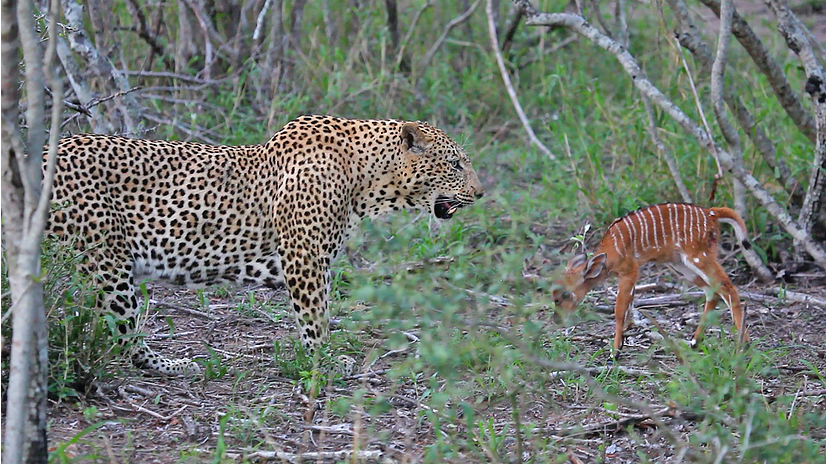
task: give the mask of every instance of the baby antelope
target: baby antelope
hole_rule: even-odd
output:
[[[610,225],[592,257],[588,260],[586,254],[578,254],[568,262],[564,275],[552,286],[552,297],[557,305],[568,311],[574,309],[587,293],[611,275],[618,276],[618,295],[614,310],[616,326],[613,348],[613,357],[622,349],[624,331],[630,322],[627,314],[634,297],[634,287],[637,280],[639,267],[648,262],[670,263],[690,282],[703,289],[706,296],[704,311],[691,343],[694,348],[702,337],[703,320],[707,313],[717,306],[720,296],[731,311],[732,318],[744,341],[748,339],[743,326],[744,319],[738,293],[725,272],[717,261],[719,232],[719,223],[724,222],[733,226],[738,239],[744,249],[750,247],[746,237],[746,227],[741,217],[730,208],[703,208],[695,205],[667,203],[642,208],[616,220]]]

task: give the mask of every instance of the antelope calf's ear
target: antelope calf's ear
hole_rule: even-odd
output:
[[[605,267],[607,257],[606,253],[601,253],[594,256],[589,260],[585,269],[583,273],[584,279],[593,279],[598,277],[603,271]]]
[[[566,272],[572,271],[582,266],[586,263],[587,257],[585,254],[578,254],[572,257],[566,266]]]

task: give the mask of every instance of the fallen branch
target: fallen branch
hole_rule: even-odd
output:
[[[276,460],[284,462],[297,463],[326,460],[327,461],[339,461],[351,459],[358,463],[362,462],[375,461],[381,459],[384,455],[383,451],[377,450],[370,450],[366,451],[360,450],[340,450],[338,451],[308,452],[297,454],[289,453],[281,451],[259,451],[246,455],[245,459],[251,461],[261,461]]]
[[[745,291],[739,292],[739,296],[744,299],[763,302],[776,300],[817,305],[825,308],[825,301],[815,297],[806,294],[790,291],[781,291],[776,287],[765,290],[766,294],[757,293]],[[661,296],[645,298],[635,298],[633,305],[636,307],[655,306],[670,306],[683,305],[692,300],[705,296],[704,291],[690,291],[678,294],[670,294]],[[595,305],[594,309],[609,313],[613,312],[614,307],[609,305]],[[780,298],[779,294],[784,294]]]
[[[765,290],[761,293],[741,292],[740,295],[749,299],[759,301],[764,301],[774,299],[778,299],[784,301],[816,305],[823,307],[827,307],[827,302],[822,299],[802,293],[787,290],[776,286]]]
[[[332,425],[300,425],[304,429],[328,433],[333,434],[339,434],[354,435],[355,433],[352,425],[348,423]]]
[[[661,417],[674,418],[678,418],[689,421],[696,421],[701,419],[703,416],[693,412],[680,411],[673,407],[665,407],[652,413],[634,414],[603,409],[607,414],[621,416],[622,418],[605,422],[596,423],[591,425],[574,427],[565,429],[546,431],[551,434],[562,437],[583,436],[591,436],[618,432],[631,425],[638,425],[647,422],[652,422],[657,423]]]
[[[601,434],[613,433],[621,430],[629,426],[638,424],[648,420],[652,420],[655,417],[669,416],[670,407],[666,407],[653,413],[652,415],[644,415],[629,416],[616,420],[589,425],[549,431],[549,433],[562,437],[579,436],[587,436]]]
[[[618,365],[613,366],[588,367],[584,369],[592,376],[597,376],[606,372],[617,371],[633,376],[653,376],[655,373],[644,370],[629,367],[625,367]],[[556,379],[574,372],[571,370],[562,370],[549,373],[549,379]],[[582,374],[582,371],[578,368],[577,373]]]
[[[161,308],[165,307],[191,315],[210,320],[215,320],[216,318],[206,313],[195,310],[193,310],[183,306],[153,299],[149,299],[149,303],[153,305],[157,308]]]

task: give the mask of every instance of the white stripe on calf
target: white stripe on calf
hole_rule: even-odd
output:
[[[707,285],[711,285],[711,282],[708,276],[693,263],[685,253],[681,252],[680,254],[682,263],[685,266],[693,272],[697,274],[697,276],[701,278]]]

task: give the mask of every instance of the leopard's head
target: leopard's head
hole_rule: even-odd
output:
[[[400,162],[397,166],[396,178],[399,185],[404,186],[406,206],[431,212],[439,219],[450,219],[458,209],[471,205],[484,194],[484,190],[465,150],[440,130],[422,122],[406,122],[400,126],[399,138]]]

